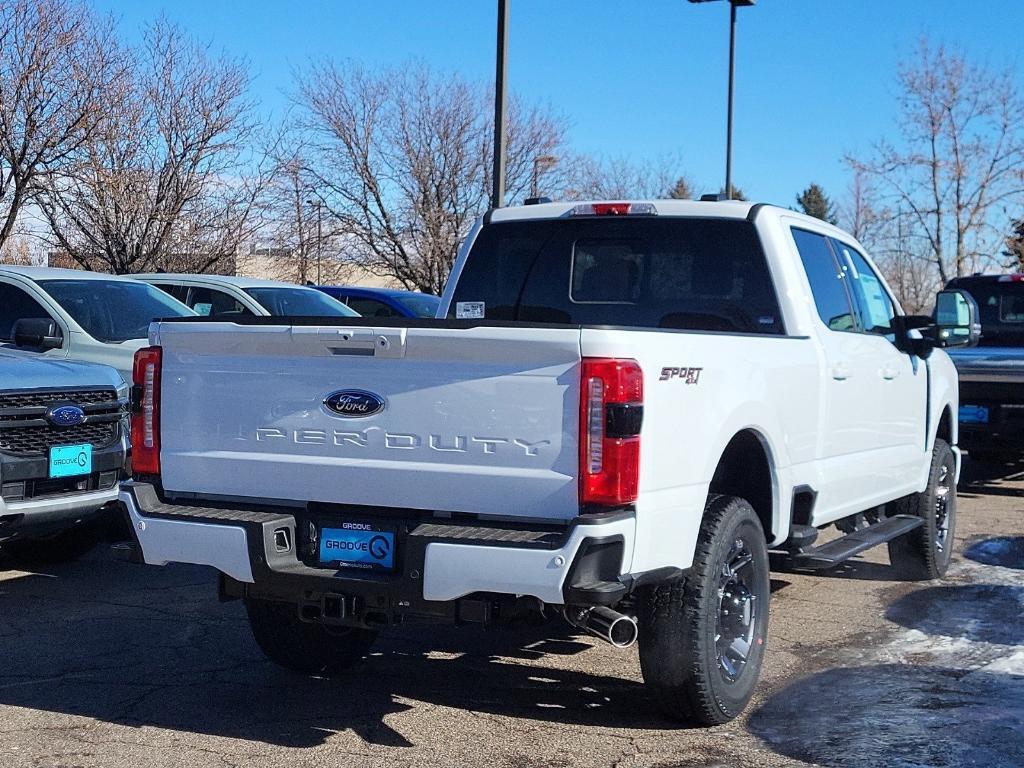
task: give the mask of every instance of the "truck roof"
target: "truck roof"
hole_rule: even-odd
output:
[[[645,199],[643,200],[623,200],[622,202],[649,204],[654,206],[659,215],[680,216],[710,216],[741,219],[747,217],[750,211],[756,204],[748,201],[702,201],[667,199]],[[583,200],[581,201],[564,201],[505,207],[493,210],[490,215],[490,222],[497,222],[528,219],[560,218],[566,215],[577,206],[615,202],[611,200]]]
[[[33,266],[27,266],[0,264],[0,274],[12,274],[21,276],[34,281],[52,279],[103,280],[132,280],[131,276],[120,275],[82,270]]]
[[[731,219],[746,219],[765,211],[777,217],[782,216],[803,221],[810,227],[841,240],[857,242],[855,238],[848,232],[826,221],[775,204],[730,200],[713,201],[695,200],[661,199],[628,200],[607,200],[564,201],[505,207],[489,211],[484,217],[484,224],[515,221],[542,220],[568,217],[574,208],[590,205],[628,204],[633,205],[652,205],[659,217],[683,217]]]
[[[310,287],[288,282],[239,276],[232,276],[215,274],[195,273],[182,273],[162,272],[160,273],[140,273],[131,276],[148,281],[162,280],[180,280],[199,281],[214,284],[229,285],[241,288],[274,287],[307,288]]]

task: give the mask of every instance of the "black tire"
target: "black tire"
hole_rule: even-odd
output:
[[[650,587],[641,597],[639,647],[643,680],[662,712],[670,718],[708,725],[723,724],[740,714],[750,700],[758,680],[765,650],[770,592],[768,555],[764,531],[750,503],[738,497],[712,495],[706,504],[692,569],[685,581]],[[747,656],[742,663],[731,654],[721,653],[720,641],[738,631],[743,635]],[[728,601],[735,607],[748,600],[751,611],[745,623],[743,610],[728,615]],[[726,565],[732,569],[739,582],[727,581]],[[719,592],[725,588],[725,603]]]
[[[301,621],[294,604],[246,598],[245,603],[252,632],[258,646],[270,660],[289,670],[305,674],[329,674],[348,668],[363,658],[376,640],[378,632],[367,629],[325,626]]]
[[[70,562],[83,556],[93,549],[98,542],[99,534],[98,527],[92,523],[87,523],[45,538],[27,538],[14,541],[3,546],[17,559],[24,562],[52,565]]]
[[[944,576],[950,564],[955,537],[956,514],[955,457],[949,445],[941,439],[936,439],[932,454],[928,485],[924,492],[901,498],[894,503],[895,513],[924,517],[924,525],[888,544],[890,562],[899,578],[907,580],[931,580]]]

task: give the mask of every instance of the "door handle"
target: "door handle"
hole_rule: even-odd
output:
[[[900,370],[896,368],[890,366],[886,366],[881,369],[881,374],[884,379],[888,380],[892,380],[899,376]]]
[[[850,370],[844,363],[838,363],[833,365],[831,373],[833,379],[841,381],[849,378],[851,374]]]

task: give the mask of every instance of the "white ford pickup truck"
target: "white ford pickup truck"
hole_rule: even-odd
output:
[[[975,308],[956,290],[939,295],[938,322],[905,314],[854,238],[818,220],[775,207],[736,202],[653,201],[538,205],[492,211],[471,230],[449,280],[437,320],[310,318],[173,319],[154,323],[135,364],[132,480],[121,487],[141,558],[150,564],[198,563],[218,569],[222,597],[244,598],[255,639],[269,658],[296,671],[329,673],[360,659],[383,627],[415,618],[488,624],[534,609],[555,614],[619,647],[639,639],[640,665],[653,698],[668,715],[709,725],[740,713],[753,693],[765,650],[769,597],[769,550],[798,568],[827,568],[886,542],[894,565],[910,578],[938,578],[950,561],[955,519],[957,377],[942,347],[973,341]],[[817,534],[834,525],[825,544]]]

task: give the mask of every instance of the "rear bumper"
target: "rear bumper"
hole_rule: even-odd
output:
[[[637,582],[629,576],[635,531],[635,514],[626,511],[601,519],[580,519],[563,528],[485,527],[434,519],[409,521],[398,533],[399,556],[394,572],[384,574],[316,567],[303,557],[302,533],[307,523],[302,510],[211,508],[162,503],[152,485],[131,482],[122,484],[120,499],[126,508],[142,559],[148,564],[191,563],[210,566],[223,573],[226,594],[296,602],[321,600],[326,595],[352,601],[346,610],[361,617],[373,612],[381,621],[394,621],[401,613],[458,619],[458,601],[479,595],[529,596],[548,604],[615,603]]]

